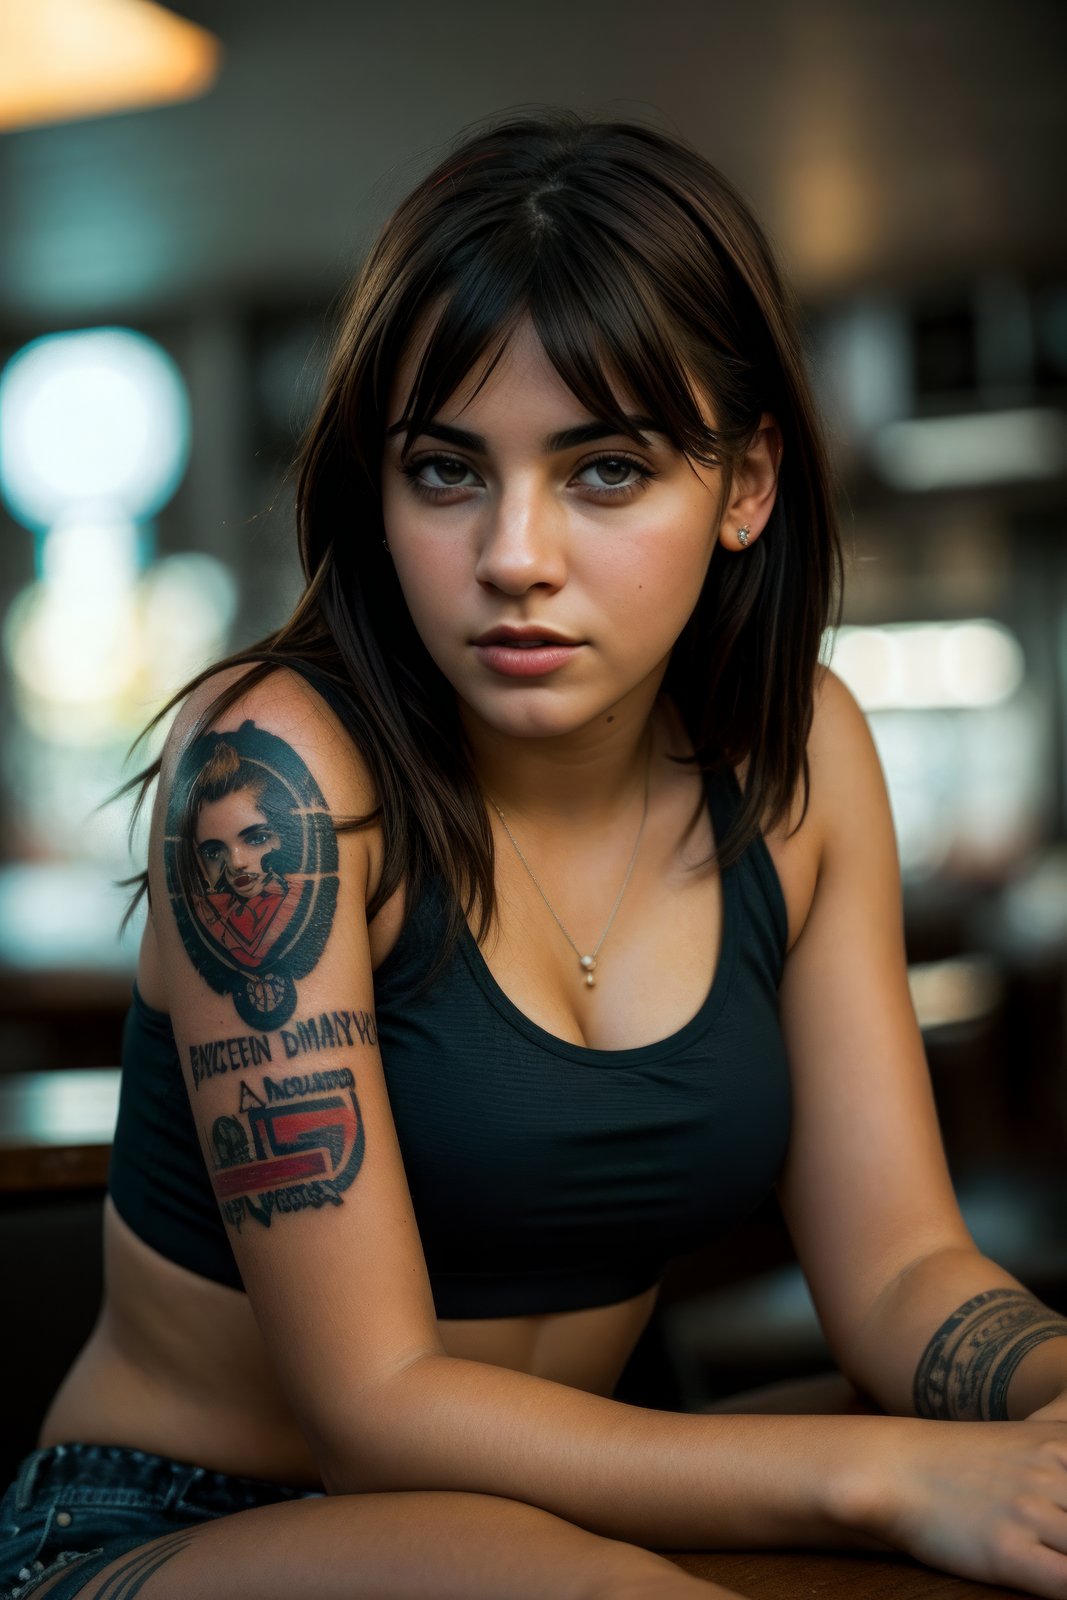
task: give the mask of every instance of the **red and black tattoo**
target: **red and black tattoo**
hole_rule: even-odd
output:
[[[239,1231],[246,1216],[269,1228],[273,1215],[342,1204],[342,1192],[350,1186],[359,1171],[365,1152],[365,1133],[351,1069],[344,1066],[277,1077],[265,1074],[254,1089],[242,1079],[236,1113],[215,1118],[210,1131],[216,1166],[211,1178],[223,1217]]]
[[[246,720],[236,732],[208,732],[191,745],[180,762],[168,810],[164,851],[168,890],[181,937],[197,971],[217,993],[230,993],[240,1018],[251,1027],[269,1031],[290,1020],[296,1005],[296,981],[310,973],[324,950],[337,904],[338,852],[333,821],[318,786],[302,759],[282,740]]]

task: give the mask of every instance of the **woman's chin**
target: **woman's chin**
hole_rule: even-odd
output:
[[[500,697],[482,698],[476,703],[466,702],[466,710],[499,735],[519,739],[541,739],[566,737],[588,727],[597,717],[600,709],[577,705],[566,697],[536,696],[528,693],[510,698],[510,703],[501,701]]]
[[[618,686],[614,693],[603,688],[600,693],[581,692],[545,684],[537,687],[509,688],[504,691],[460,695],[461,718],[474,720],[501,736],[518,739],[559,739],[588,732],[599,727],[607,717],[623,713],[634,690],[641,694],[642,685]]]

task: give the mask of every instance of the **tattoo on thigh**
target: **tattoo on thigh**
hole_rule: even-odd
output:
[[[959,1307],[938,1330],[923,1353],[916,1371],[913,1398],[917,1415],[941,1420],[1008,1420],[1007,1397],[1010,1381],[1023,1357],[1045,1339],[1067,1335],[1067,1322],[1027,1292],[1010,1288],[997,1288],[978,1294]]]
[[[217,1116],[210,1131],[215,1164],[211,1179],[224,1219],[239,1231],[246,1216],[269,1228],[273,1215],[342,1205],[342,1193],[354,1180],[364,1159],[366,1138],[351,1069],[342,1066],[280,1077],[265,1074],[254,1088],[241,1079],[235,1113]]]
[[[139,1593],[152,1575],[193,1541],[192,1531],[179,1533],[154,1542],[134,1555],[93,1591],[90,1600],[130,1600]]]
[[[210,732],[193,742],[180,761],[168,808],[164,855],[168,891],[183,943],[197,971],[218,994],[230,993],[240,1019],[254,1029],[271,1030],[290,1020],[297,1004],[296,983],[318,963],[330,932],[337,900],[338,854],[335,827],[319,787],[301,757],[284,741],[246,720],[236,732]]]

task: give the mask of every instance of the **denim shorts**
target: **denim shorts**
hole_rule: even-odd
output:
[[[0,1600],[25,1600],[48,1578],[69,1567],[49,1592],[48,1600],[71,1600],[85,1583],[117,1557],[150,1540],[253,1507],[318,1496],[320,1492],[234,1476],[126,1447],[70,1443],[33,1451],[23,1461],[0,1504]]]

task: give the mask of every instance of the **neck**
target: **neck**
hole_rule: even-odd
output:
[[[565,735],[523,738],[500,732],[461,707],[461,719],[470,749],[474,771],[484,794],[509,817],[547,826],[566,826],[572,836],[575,829],[594,829],[607,823],[645,784],[650,756],[663,747],[671,748],[669,708],[658,703],[655,689],[639,697],[629,697],[582,727]]]

